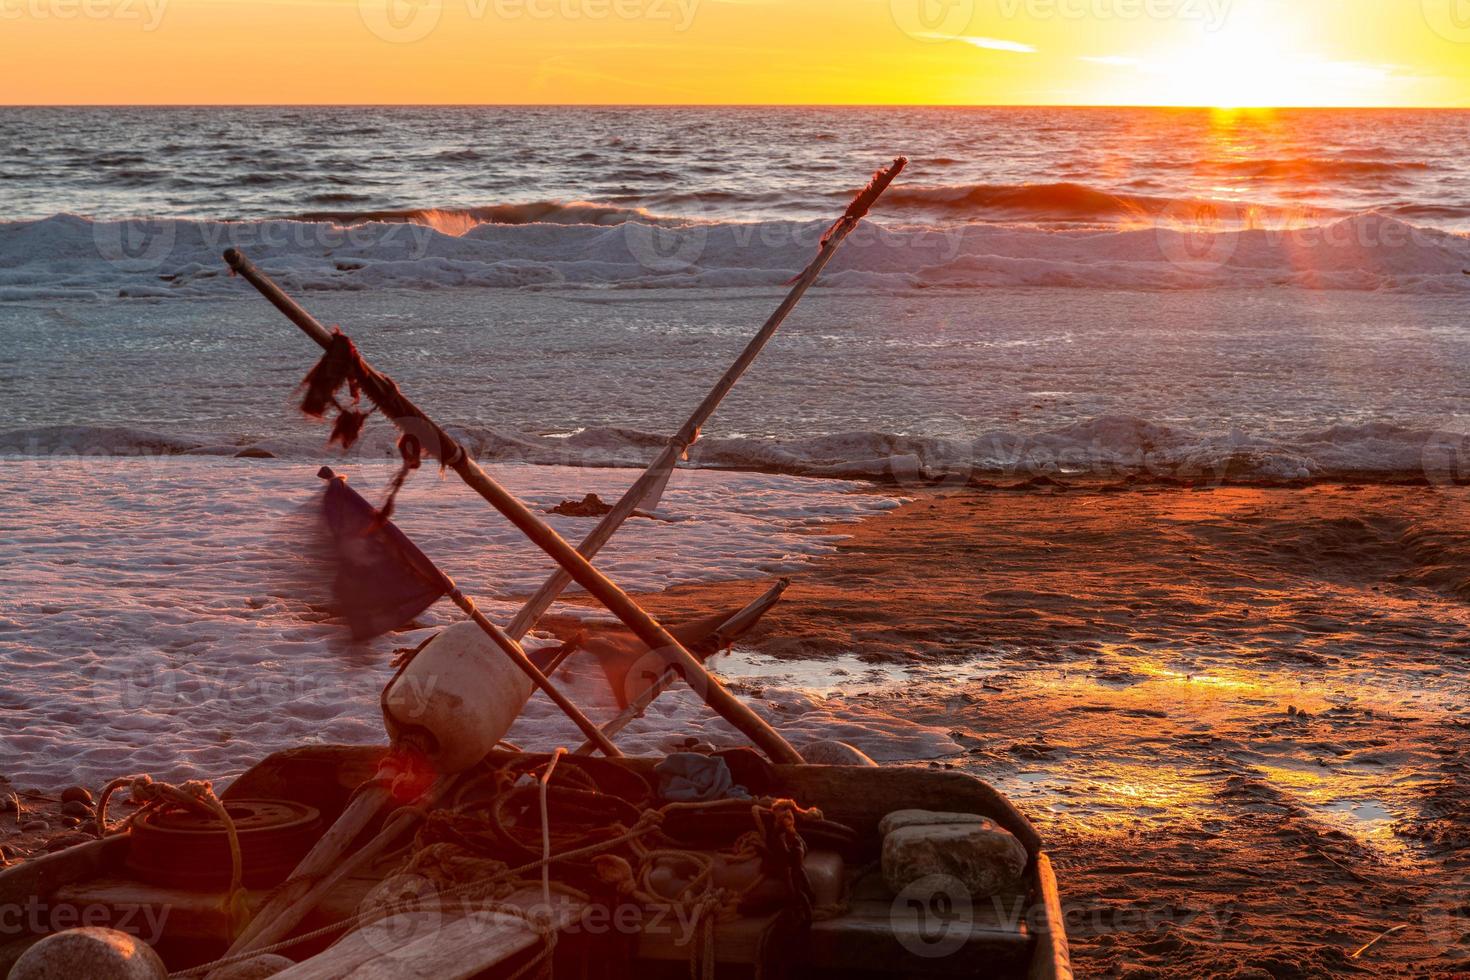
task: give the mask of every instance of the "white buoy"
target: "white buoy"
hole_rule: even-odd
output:
[[[166,980],[168,971],[158,954],[148,945],[130,934],[106,928],[84,927],[48,935],[32,946],[16,961],[8,975],[8,980],[138,980]]]
[[[447,628],[423,648],[386,690],[383,700],[385,726],[395,742],[409,732],[419,735],[440,775],[461,772],[476,764],[503,739],[533,693],[532,681],[507,658],[474,622],[463,622]]]

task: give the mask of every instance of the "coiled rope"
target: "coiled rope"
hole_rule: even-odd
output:
[[[99,796],[95,807],[95,824],[99,838],[121,833],[143,814],[174,804],[217,818],[225,828],[229,844],[232,866],[230,882],[223,905],[233,937],[248,924],[251,914],[245,900],[243,881],[243,856],[238,833],[233,818],[213,790],[211,781],[192,780],[176,785],[154,780],[149,774],[117,778],[108,783]],[[114,827],[109,827],[106,816],[108,803],[112,795],[121,788],[127,788],[133,802],[141,804],[140,808]]]

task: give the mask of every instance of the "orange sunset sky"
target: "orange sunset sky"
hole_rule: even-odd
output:
[[[239,103],[839,103],[1470,106],[1470,0],[0,0],[0,101],[10,104]]]

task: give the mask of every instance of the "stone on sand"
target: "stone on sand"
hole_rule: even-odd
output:
[[[889,814],[879,825],[883,834],[882,869],[886,884],[897,894],[910,884],[932,875],[948,876],[958,880],[976,898],[1011,892],[1020,888],[1029,858],[1025,848],[1017,838],[990,820],[979,815],[907,810]]]
[[[9,974],[9,980],[76,980],[83,977],[92,980],[165,980],[168,971],[157,953],[145,943],[130,934],[106,928],[86,927],[51,934],[33,945],[16,961]]]
[[[71,786],[63,791],[60,798],[64,804],[79,803],[89,807],[94,803],[91,792],[84,786]]]
[[[813,765],[850,766],[875,767],[877,763],[859,749],[847,743],[834,740],[822,740],[809,743],[801,747],[800,752],[806,762]]]

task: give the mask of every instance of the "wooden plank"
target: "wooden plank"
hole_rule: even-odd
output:
[[[517,917],[491,911],[473,911],[457,917],[448,912],[423,911],[397,915],[352,932],[324,952],[276,975],[277,980],[456,980],[466,980],[542,943],[540,936],[528,923]],[[588,908],[582,903],[569,899],[556,905],[555,926],[562,930],[581,920]],[[529,911],[541,905],[540,889],[521,889],[499,903]]]
[[[28,859],[0,873],[0,904],[24,906],[29,901],[47,901],[61,886],[91,879],[121,865],[128,848],[127,837],[114,837],[91,841],[48,854]]]
[[[1065,922],[1055,875],[1049,857],[1044,853],[1038,856],[1036,863],[1039,896],[1045,916],[1046,928],[1037,930],[1037,945],[1029,974],[1029,980],[1073,980],[1074,974],[1071,964],[1069,945],[1065,930]]]
[[[224,943],[229,941],[230,923],[223,909],[224,891],[199,891],[165,887],[121,877],[100,877],[65,885],[54,893],[51,904],[111,909],[114,923],[126,916],[134,923],[146,927],[150,923],[158,923],[165,927],[169,938]],[[329,892],[314,915],[307,919],[302,928],[310,930],[326,926],[356,916],[369,892],[382,882],[381,875],[356,875],[345,879]],[[270,892],[247,890],[244,900],[251,909],[259,909]]]
[[[104,908],[110,911],[114,923],[127,921],[136,926],[148,921],[160,921],[170,939],[225,941],[229,934],[229,920],[223,906],[224,891],[199,891],[165,887],[119,877],[106,877],[67,885],[57,890],[53,900],[57,905],[70,905],[80,908]],[[267,893],[262,891],[246,891],[246,903],[253,908],[260,905]]]
[[[329,824],[343,811],[353,791],[364,782],[374,777],[390,749],[385,745],[366,746],[307,746],[274,753],[237,778],[222,795],[222,799],[288,799],[316,807]]]
[[[879,875],[869,874],[854,885],[846,916],[812,924],[802,948],[783,947],[781,955],[791,962],[816,968],[857,973],[876,970],[929,975],[974,974],[978,965],[1022,972],[1032,957],[1033,938],[1027,931],[1023,915],[1002,915],[1002,910],[1024,908],[1024,896],[1003,897],[999,903],[978,900],[965,918],[948,924],[945,928],[964,931],[953,944],[943,945],[944,936],[935,933],[935,923],[921,922],[917,917],[895,912],[893,901]],[[715,959],[720,964],[757,965],[764,933],[775,915],[721,923],[715,930]],[[695,947],[687,925],[670,917],[664,928],[645,933],[639,940],[639,958],[667,962],[689,960]]]

